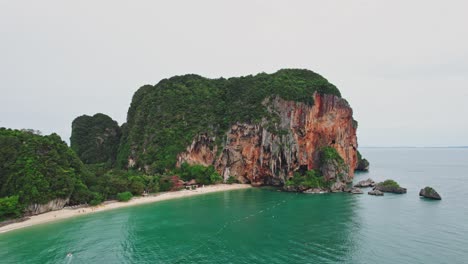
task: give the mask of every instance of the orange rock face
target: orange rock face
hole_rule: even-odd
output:
[[[240,181],[255,184],[280,185],[297,170],[319,169],[319,152],[322,147],[330,146],[336,149],[348,167],[346,180],[352,179],[357,161],[357,144],[356,129],[357,125],[352,116],[352,109],[344,99],[331,95],[325,95],[315,94],[313,107],[303,103],[284,100],[280,98],[274,98],[264,102],[269,111],[278,115],[280,121],[274,124],[275,130],[270,132],[272,126],[266,120],[260,124],[252,124],[238,123],[233,125],[226,135],[227,139],[220,152],[213,139],[205,135],[198,135],[186,151],[178,155],[178,164],[185,162],[192,164],[213,165],[226,180],[229,176],[234,176]]]

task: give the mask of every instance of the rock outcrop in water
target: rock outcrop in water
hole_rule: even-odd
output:
[[[407,189],[405,188],[400,187],[399,184],[392,180],[386,180],[383,182],[381,182],[375,185],[374,190],[377,190],[383,192],[394,193],[399,194],[403,194],[407,192]]]
[[[370,195],[379,196],[383,196],[384,194],[384,193],[378,190],[371,190],[373,191],[369,191],[368,194]]]
[[[370,164],[368,160],[363,158],[362,157],[359,151],[357,151],[357,156],[358,160],[356,164],[355,170],[358,171],[368,171],[369,169]]]
[[[419,195],[420,196],[431,199],[437,200],[441,200],[441,196],[431,187],[426,187],[422,189],[421,188]]]
[[[364,188],[369,187],[373,187],[375,186],[375,182],[370,178],[366,179],[368,180],[362,180],[358,182],[358,183],[353,186],[355,187],[359,187]]]
[[[351,188],[349,192],[353,194],[363,194],[363,191],[359,188],[354,187],[352,188]]]

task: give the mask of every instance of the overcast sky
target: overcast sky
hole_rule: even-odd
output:
[[[360,146],[431,146],[468,145],[468,1],[393,0],[343,1],[328,0],[286,1],[219,0],[207,1],[82,1],[24,1],[0,0],[0,127],[40,129],[45,134],[56,132],[68,142],[73,118],[83,114],[106,113],[121,124],[125,119],[132,95],[141,85],[157,83],[161,79],[180,74],[193,73],[208,77],[229,77],[264,72],[271,73],[281,68],[306,68],[320,73],[339,88],[354,110],[354,117],[359,121],[358,136]]]

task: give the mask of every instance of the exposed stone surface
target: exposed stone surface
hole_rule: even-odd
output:
[[[198,164],[206,166],[213,165],[217,151],[217,145],[213,144],[214,143],[214,139],[205,134],[201,134],[195,138],[190,146],[188,146],[186,152],[180,153],[177,160],[186,162],[189,164]]]
[[[302,193],[311,194],[319,194],[328,193],[328,191],[320,188],[314,188],[306,190]]]
[[[234,176],[240,183],[247,183],[273,185],[281,185],[298,170],[320,169],[324,175],[328,181],[340,178],[345,182],[349,182],[353,177],[354,172],[351,168],[355,168],[357,164],[357,152],[356,123],[352,117],[352,109],[344,99],[331,95],[322,95],[315,93],[314,98],[314,104],[310,106],[304,103],[284,100],[276,97],[264,102],[268,109],[280,117],[276,128],[283,133],[273,133],[267,129],[267,123],[251,124],[239,123],[232,125],[226,136],[226,140],[220,150],[214,143],[216,139],[203,135],[197,136],[185,152],[178,154],[178,165],[185,162],[192,164],[214,165],[225,179]],[[327,146],[335,148],[344,161],[346,169],[337,169],[336,164],[328,164],[320,168],[319,152],[321,148]]]
[[[307,190],[308,188],[304,186],[298,185],[300,186],[292,186],[292,185],[290,186],[284,185],[283,188],[284,191],[289,192],[303,192]]]
[[[366,159],[363,159],[359,160],[356,166],[355,170],[360,171],[368,171],[369,169],[370,164],[369,163]]]
[[[349,171],[349,167],[345,164],[340,164],[338,161],[334,160],[329,160],[322,164],[321,163],[320,169],[321,173],[327,181],[340,181],[349,182],[352,180],[352,176],[351,178],[348,173]]]
[[[26,210],[26,214],[29,215],[34,215],[44,213],[49,211],[53,211],[63,209],[65,205],[69,202],[69,199],[54,199],[45,204],[33,204],[27,207]]]
[[[373,190],[368,192],[369,195],[382,196],[384,195],[384,193],[378,190]]]
[[[340,181],[337,181],[333,183],[330,189],[331,189],[331,192],[343,192],[347,186],[346,185],[346,184]]]
[[[349,192],[353,194],[363,194],[363,191],[359,188],[353,187],[355,188],[352,188]]]
[[[358,183],[353,186],[356,187],[363,187],[361,188],[369,187],[373,187],[375,186],[375,182],[370,178],[366,179],[368,180],[362,180],[358,182]]]
[[[441,196],[431,187],[428,186],[420,190],[419,196],[422,196],[426,198],[437,200],[441,200]]]

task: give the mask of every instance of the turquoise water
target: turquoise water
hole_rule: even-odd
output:
[[[405,195],[386,194],[382,197],[363,195],[337,194],[310,195],[278,192],[272,188],[242,190],[211,194],[104,212],[80,217],[60,222],[23,229],[0,235],[0,263],[468,263],[468,149],[361,149],[362,154],[371,161],[371,172],[356,175],[356,181],[370,177],[375,180],[394,179],[409,190]],[[427,185],[434,187],[442,196],[443,201],[428,201],[418,197],[419,189]],[[74,252],[72,257],[66,257],[67,252]]]

